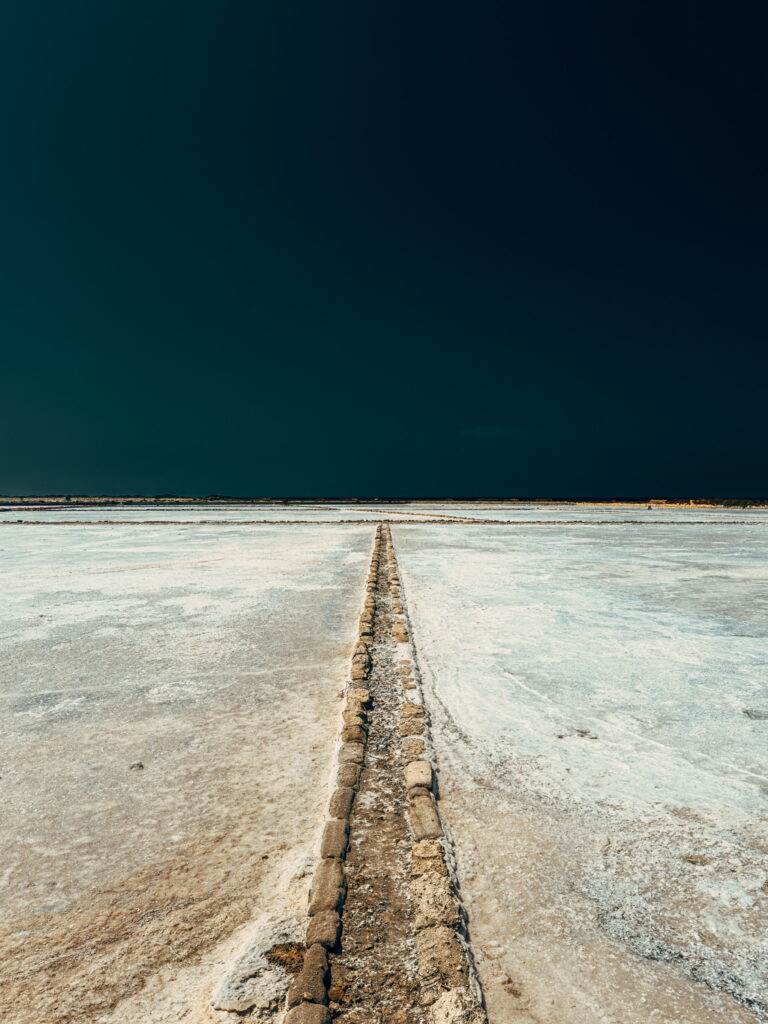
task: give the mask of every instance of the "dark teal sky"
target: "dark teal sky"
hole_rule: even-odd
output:
[[[0,331],[0,493],[158,493],[273,495],[766,495],[766,84],[762,5],[395,2],[9,0],[0,6]]]

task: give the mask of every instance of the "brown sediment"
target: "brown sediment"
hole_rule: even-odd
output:
[[[223,834],[192,845],[161,863],[111,882],[108,889],[93,891],[67,908],[56,920],[41,923],[40,917],[13,921],[14,931],[0,936],[0,960],[5,964],[0,999],[0,1019],[10,1022],[44,1021],[48,1024],[70,1024],[74,1021],[89,1021],[141,987],[145,979],[162,964],[182,963],[210,947],[248,919],[249,911],[248,893],[259,873],[258,865],[243,859],[241,843]]]

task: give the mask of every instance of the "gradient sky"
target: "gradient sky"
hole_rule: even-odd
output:
[[[766,495],[766,245],[768,222],[766,147],[766,28],[760,4],[486,2],[227,0],[6,0],[0,4],[0,341],[0,493],[156,493],[268,495]]]

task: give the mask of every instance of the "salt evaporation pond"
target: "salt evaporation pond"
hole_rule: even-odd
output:
[[[395,543],[433,718],[433,729],[446,797],[441,806],[454,838],[473,942],[488,1001],[491,1023],[731,1024],[765,1019],[768,998],[765,943],[768,864],[768,537],[763,526],[700,525],[521,528],[511,532],[485,526],[396,526]]]
[[[489,520],[501,523],[567,523],[640,522],[651,525],[662,523],[715,523],[732,522],[761,524],[768,527],[768,509],[674,507],[608,504],[506,503],[417,502],[367,504],[362,502],[350,504],[337,503],[321,504],[260,503],[123,505],[106,504],[84,507],[61,505],[54,507],[44,505],[0,506],[0,523],[32,522],[63,523],[112,521],[139,522],[181,522],[218,521],[231,524],[254,522],[318,522],[381,521],[387,519],[403,519],[421,522],[433,519],[440,521],[455,519],[460,521]]]
[[[147,981],[162,964],[182,963],[260,914],[313,852],[323,814],[338,714],[337,694],[346,676],[373,538],[372,527],[154,527],[72,526],[5,528],[0,536],[3,583],[0,608],[0,666],[2,826],[0,830],[0,1017],[6,1022],[90,1020]],[[191,1002],[209,1005],[212,980],[199,993],[185,984],[178,989],[188,1002],[170,1011],[169,1020],[184,1017]]]

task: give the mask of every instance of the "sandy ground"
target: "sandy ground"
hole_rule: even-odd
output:
[[[67,527],[10,531],[1,538],[5,590],[0,615],[0,674],[7,682],[0,696],[5,727],[0,744],[3,804],[0,960],[0,1018],[8,1022],[163,1021],[193,1019],[192,1007],[208,1005],[212,986],[276,891],[288,892],[293,879],[303,915],[302,877],[313,852],[322,816],[339,709],[337,694],[346,674],[372,541],[371,527],[317,528],[312,526],[232,534],[212,526],[136,533],[129,527]]]
[[[643,1024],[654,1019],[669,1024],[729,1024],[765,1019],[767,999],[764,940],[768,891],[766,693],[768,540],[760,526],[667,527],[607,527],[604,532],[575,527],[545,534],[536,528],[501,535],[495,527],[395,527],[393,533],[433,721],[433,734],[446,795],[441,808],[453,835],[470,927],[492,1024]]]

